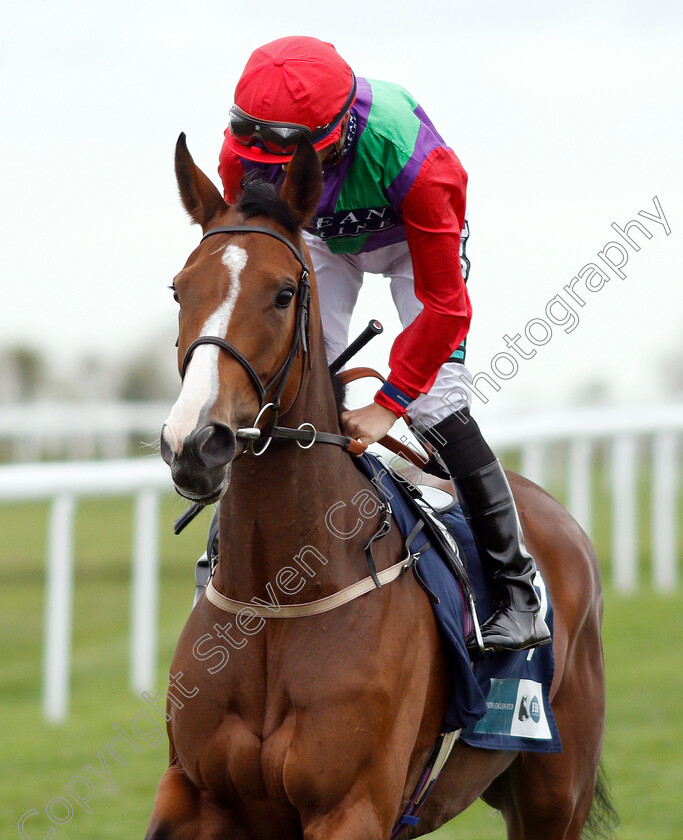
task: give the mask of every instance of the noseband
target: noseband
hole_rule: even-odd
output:
[[[295,331],[289,352],[283,364],[265,386],[251,364],[233,345],[221,337],[209,335],[201,336],[192,342],[187,349],[181,367],[181,380],[184,379],[187,368],[194,352],[198,346],[210,344],[218,346],[232,356],[244,369],[258,394],[260,415],[266,404],[267,394],[272,388],[278,387],[269,403],[275,412],[279,410],[281,397],[286,385],[293,364],[301,349],[305,358],[308,352],[310,295],[309,268],[303,253],[279,232],[266,227],[243,225],[239,226],[225,226],[212,228],[203,235],[201,242],[213,235],[236,233],[256,233],[272,237],[286,245],[301,265],[297,295],[295,319]]]

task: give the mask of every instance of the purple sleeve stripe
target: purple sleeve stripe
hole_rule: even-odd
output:
[[[414,110],[415,115],[419,118],[422,124],[427,126],[431,132],[439,141],[439,145],[443,146],[448,149],[448,147],[444,140],[436,129],[434,125],[420,105],[418,105]]]
[[[421,122],[413,153],[410,159],[388,188],[387,193],[394,208],[399,208],[408,192],[415,181],[426,158],[437,148],[449,148],[419,105],[414,112]]]

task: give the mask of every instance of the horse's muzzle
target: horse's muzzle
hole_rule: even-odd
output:
[[[228,468],[235,454],[236,448],[236,436],[228,425],[220,423],[212,423],[197,428],[185,438],[180,452],[175,452],[169,443],[162,428],[161,441],[161,456],[170,467],[173,481],[179,494],[194,501],[209,502],[216,501],[223,492],[228,474]]]

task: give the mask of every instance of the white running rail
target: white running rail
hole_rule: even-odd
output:
[[[74,577],[74,520],[77,498],[135,495],[131,624],[131,687],[137,693],[152,691],[156,666],[159,542],[159,498],[161,492],[168,492],[172,487],[168,468],[159,457],[123,460],[88,462],[17,464],[0,467],[0,502],[51,500],[47,546],[47,581],[45,601],[43,678],[43,708],[46,719],[55,723],[64,721],[68,713]],[[190,574],[187,585],[193,586]]]
[[[169,410],[170,402],[56,402],[39,401],[28,404],[0,405],[0,444],[4,456],[14,461],[37,461],[44,457],[84,460],[97,457],[121,458],[126,456],[131,443],[156,441]]]
[[[495,450],[521,450],[521,473],[543,485],[551,446],[564,443],[568,450],[566,475],[568,507],[590,536],[593,507],[593,460],[598,444],[607,444],[610,453],[611,527],[611,571],[614,588],[623,593],[633,593],[638,587],[639,506],[638,501],[639,465],[647,453],[651,468],[651,515],[653,587],[665,593],[678,585],[677,528],[680,444],[683,433],[683,405],[626,411],[610,409],[526,416],[485,425],[485,434]],[[73,526],[77,501],[80,497],[130,495],[136,497],[133,550],[131,652],[131,685],[135,692],[152,691],[156,663],[159,509],[160,493],[171,489],[169,470],[159,457],[85,462],[0,465],[0,503],[51,499],[48,531],[43,704],[47,720],[62,722],[68,713],[74,565]],[[188,575],[188,588],[192,589],[192,576]]]
[[[529,415],[486,426],[486,434],[494,449],[521,449],[522,456],[520,473],[541,485],[545,484],[547,455],[550,446],[563,443],[568,445],[567,474],[568,508],[590,537],[593,531],[592,460],[598,444],[607,444],[610,455],[611,539],[611,569],[615,590],[624,593],[633,593],[639,585],[638,570],[639,519],[642,514],[638,502],[639,467],[648,461],[651,466],[651,551],[654,589],[665,592],[678,586],[677,543],[677,519],[680,476],[680,445],[683,434],[683,404],[636,408],[609,408]]]

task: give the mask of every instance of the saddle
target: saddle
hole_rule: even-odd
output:
[[[475,592],[468,576],[466,558],[457,538],[453,524],[447,517],[458,505],[458,500],[451,482],[409,467],[395,469],[380,458],[366,454],[355,462],[370,479],[386,503],[387,485],[383,480],[386,475],[392,489],[398,490],[404,503],[415,520],[414,526],[405,534],[406,527],[402,522],[398,523],[403,533],[407,555],[413,558],[413,570],[416,578],[433,603],[439,603],[439,598],[430,588],[421,573],[419,560],[422,554],[434,549],[450,571],[460,587],[467,605],[467,618],[473,646],[481,652],[485,651],[475,604]],[[374,569],[371,565],[370,571],[374,575]]]

